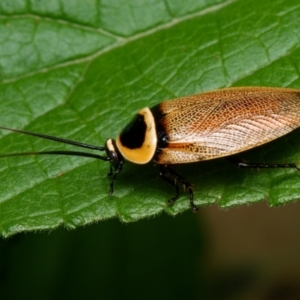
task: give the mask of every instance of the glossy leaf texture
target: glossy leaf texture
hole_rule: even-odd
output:
[[[102,146],[107,138],[114,138],[140,108],[156,104],[164,100],[224,87],[252,85],[300,88],[300,58],[299,39],[300,3],[296,0],[253,0],[222,1],[128,0],[80,1],[74,0],[24,1],[0,1],[0,125],[42,133]],[[165,203],[174,193],[174,189],[158,179],[158,168],[152,165],[140,166],[127,163],[115,183],[115,192],[113,196],[108,195],[110,181],[107,175],[109,168],[107,163],[88,158],[48,156],[2,158],[0,162],[0,234],[6,236],[29,230],[52,229],[62,224],[69,228],[115,217],[126,223],[165,212],[174,215],[190,208],[185,192],[174,206],[170,207]],[[224,158],[212,161],[179,166],[175,169],[194,184],[196,205],[200,206],[216,203],[223,207],[254,203],[265,199],[273,206],[300,199],[300,173],[293,170],[260,170],[238,169]],[[299,130],[267,145],[242,154],[243,159],[258,162],[300,162],[300,149]],[[14,133],[0,131],[0,153],[52,150],[79,150],[72,147]]]

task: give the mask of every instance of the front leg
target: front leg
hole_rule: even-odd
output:
[[[111,164],[110,168],[110,172],[107,175],[111,177],[112,177],[110,185],[109,194],[110,195],[112,195],[114,192],[114,182],[117,176],[122,170],[124,162],[124,160],[120,160],[117,165],[113,166]]]

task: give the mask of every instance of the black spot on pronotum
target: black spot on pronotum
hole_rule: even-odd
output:
[[[122,131],[120,135],[120,140],[123,146],[128,148],[131,149],[136,149],[141,148],[145,140],[145,137],[147,126],[143,115],[137,114],[131,121]]]

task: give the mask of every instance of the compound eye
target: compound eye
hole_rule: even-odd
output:
[[[112,139],[108,139],[105,144],[106,152],[107,156],[110,158],[110,162],[114,164],[118,164],[120,160],[120,154],[116,145],[115,141]]]

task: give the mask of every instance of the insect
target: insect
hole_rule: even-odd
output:
[[[110,170],[109,174],[112,178],[110,185],[109,194],[113,193],[115,179],[122,170],[125,160],[138,164],[145,164],[152,162],[160,166],[159,175],[163,180],[175,187],[175,194],[168,202],[172,205],[180,196],[179,182],[189,194],[189,199],[192,210],[196,211],[197,207],[194,203],[194,195],[192,185],[174,170],[170,165],[196,162],[223,157],[228,157],[239,166],[244,167],[275,168],[292,168],[300,170],[295,163],[284,164],[252,163],[242,161],[232,156],[239,153],[256,147],[276,139],[292,131],[300,126],[300,90],[284,88],[252,87],[239,87],[222,89],[162,102],[150,108],[146,107],[140,110],[124,128],[115,140],[111,138],[107,139],[104,146],[96,146],[52,136],[15,129],[0,127],[0,129],[7,130],[76,146],[83,148],[107,152],[105,156],[91,153],[76,151],[50,151],[17,153],[1,155],[0,157],[49,154],[56,155],[70,155],[81,156],[99,159],[110,163]]]

